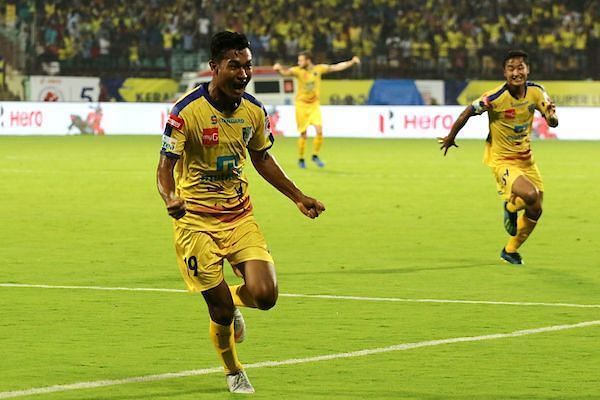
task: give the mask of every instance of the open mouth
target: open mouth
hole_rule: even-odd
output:
[[[244,90],[247,85],[248,82],[246,81],[242,82],[237,82],[232,85],[235,90]]]

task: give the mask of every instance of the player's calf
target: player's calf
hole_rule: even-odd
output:
[[[510,212],[507,208],[507,202],[504,202],[504,227],[508,234],[512,236],[515,236],[517,232],[517,223],[518,213],[516,212]]]
[[[242,314],[239,309],[235,308],[233,319],[234,329],[234,339],[236,343],[240,343],[244,341],[246,334],[246,328],[245,321]]]

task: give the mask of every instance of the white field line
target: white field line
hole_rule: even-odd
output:
[[[519,337],[529,335],[573,329],[600,325],[600,320],[594,320],[574,324],[550,326],[516,331],[509,333],[500,333],[477,336],[458,337],[452,338],[399,344],[386,347],[367,349],[349,352],[323,355],[303,358],[296,358],[278,361],[266,361],[246,365],[245,369],[283,366],[346,358],[365,356],[396,351],[401,351],[425,347],[430,347],[449,344],[490,340]],[[81,389],[89,389],[126,384],[151,382],[184,377],[204,375],[222,372],[222,367],[209,368],[143,376],[125,378],[121,379],[92,381],[61,385],[57,385],[4,392],[0,392],[0,399],[12,398],[40,394],[44,394]]]
[[[423,303],[445,303],[468,304],[497,305],[528,306],[562,307],[581,308],[600,308],[600,304],[551,303],[541,302],[522,302],[500,301],[471,300],[453,299],[422,299],[400,298],[376,297],[346,296],[342,295],[306,294],[298,294],[280,293],[279,297],[328,299],[339,300],[371,301],[376,302],[400,302]],[[188,293],[186,290],[178,289],[154,288],[138,288],[116,287],[86,286],[56,285],[26,284],[0,283],[0,287],[13,288],[30,288],[53,289],[77,289],[111,291],[131,291],[154,292]]]

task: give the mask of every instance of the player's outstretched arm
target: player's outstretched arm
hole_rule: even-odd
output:
[[[271,154],[266,150],[260,152],[249,150],[252,162],[258,173],[268,182],[278,190],[293,201],[301,212],[308,217],[312,219],[316,218],[325,210],[325,206],[319,201],[302,193],[302,192],[285,173]]]
[[[441,150],[444,150],[444,157],[446,154],[450,147],[457,147],[459,146],[455,143],[455,139],[459,132],[464,126],[470,117],[474,115],[473,107],[470,105],[468,105],[459,116],[452,126],[448,135],[447,136],[438,138],[438,142],[441,146],[440,147]]]
[[[284,76],[291,76],[293,75],[290,69],[282,66],[280,63],[277,63],[273,65],[273,69],[281,75]]]
[[[175,183],[173,175],[173,172],[177,159],[170,158],[161,154],[157,170],[157,188],[166,206],[168,214],[173,218],[178,219],[182,218],[186,212],[185,204],[184,200],[178,197],[175,192]]]
[[[336,64],[332,64],[328,66],[328,72],[337,72],[345,70],[353,66],[353,65],[357,65],[360,64],[360,58],[356,56],[353,56],[350,60],[342,62]]]

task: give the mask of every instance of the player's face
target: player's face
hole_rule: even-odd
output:
[[[239,99],[243,94],[247,85],[251,79],[252,75],[252,55],[250,49],[247,48],[242,50],[237,50],[233,49],[226,52],[223,59],[218,63],[210,64],[214,72],[213,80],[220,91],[226,96],[233,99]]]
[[[507,60],[504,69],[504,76],[509,85],[514,86],[520,86],[525,84],[529,73],[529,69],[523,57],[515,57]]]
[[[309,66],[310,61],[307,57],[303,55],[299,55],[298,58],[298,66],[302,68],[305,68]]]

